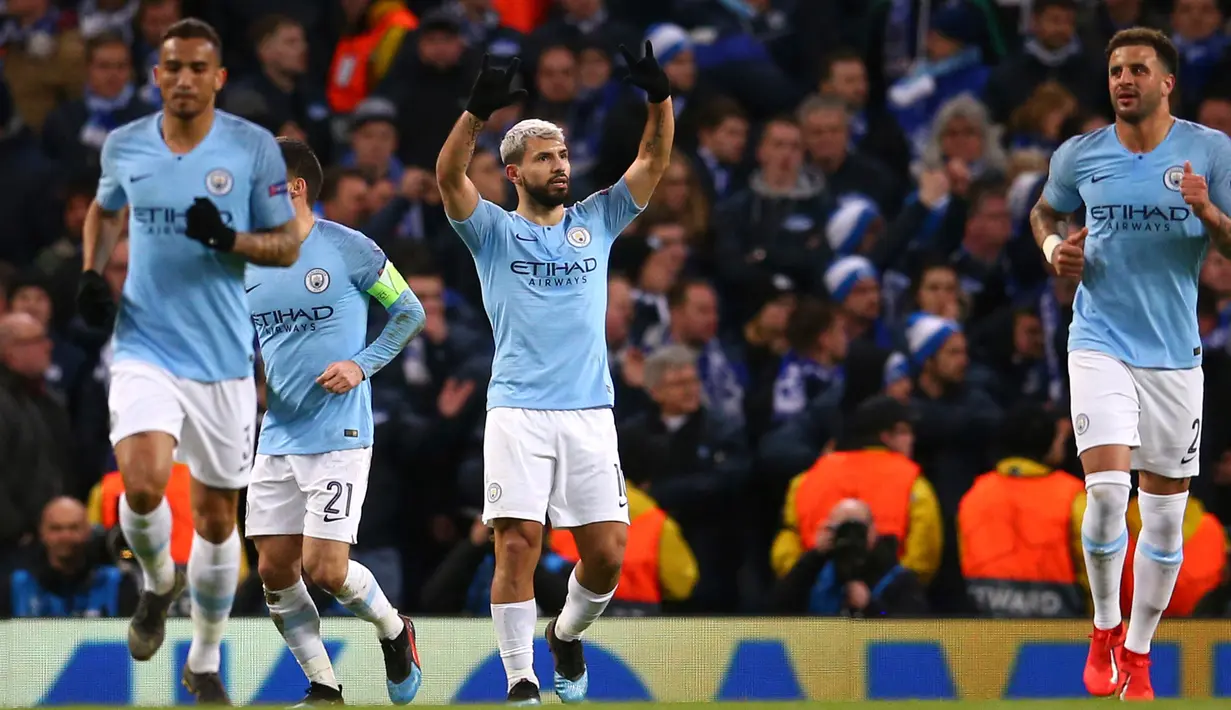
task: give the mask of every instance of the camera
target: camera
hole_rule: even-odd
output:
[[[848,521],[840,524],[834,531],[831,553],[831,558],[834,562],[837,579],[841,584],[861,578],[868,555],[868,537],[869,529],[867,524],[859,521]]]

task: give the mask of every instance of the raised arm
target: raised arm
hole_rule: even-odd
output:
[[[485,122],[466,110],[458,119],[445,141],[436,164],[436,178],[445,211],[449,218],[459,222],[467,220],[477,207],[480,197],[476,188],[467,173],[475,148],[477,137]]]
[[[524,90],[510,91],[510,85],[519,68],[520,60],[515,57],[506,69],[490,68],[490,55],[485,55],[465,110],[452,129],[443,146],[436,163],[436,176],[445,211],[449,218],[458,222],[467,220],[478,206],[480,197],[467,172],[480,131],[493,112],[525,98],[527,94]]]
[[[623,45],[620,49],[629,68],[628,82],[646,91],[648,103],[647,121],[636,158],[623,176],[635,203],[644,207],[649,201],[659,181],[669,165],[674,136],[674,115],[670,92],[670,81],[655,59],[651,43],[646,40],[644,57],[638,61]]]

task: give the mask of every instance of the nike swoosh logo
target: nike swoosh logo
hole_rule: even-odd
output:
[[[1110,177],[1113,175],[1104,175],[1091,178],[1091,183],[1097,183]]]
[[[333,522],[345,519],[345,516],[332,517],[332,518],[326,515],[322,518],[326,523]]]
[[[515,233],[515,236],[518,240],[530,242],[534,242],[538,241],[537,238],[528,238],[521,235]]]
[[[262,284],[256,284],[250,288],[246,288],[244,292],[249,293],[251,292],[261,285]]]
[[[1196,456],[1189,456],[1191,457],[1183,458],[1181,461],[1181,465],[1185,465],[1191,462],[1195,457]]]
[[[619,507],[624,508],[622,507],[627,507],[628,503],[627,499],[623,499],[619,501]]]
[[[133,176],[130,177],[130,183],[135,183],[139,181],[143,180],[152,176],[154,174],[143,174],[145,175]]]

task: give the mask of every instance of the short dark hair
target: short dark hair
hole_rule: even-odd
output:
[[[1005,458],[1021,457],[1040,463],[1046,458],[1054,440],[1056,416],[1037,402],[1023,401],[1006,413],[997,437],[997,447],[1000,457]]]
[[[831,78],[834,65],[839,63],[856,61],[863,63],[864,60],[862,55],[854,49],[849,47],[840,47],[826,54],[821,61],[819,75],[821,81],[823,82]]]
[[[424,278],[443,278],[430,247],[421,242],[408,240],[396,240],[385,249],[387,259],[396,266],[402,275],[409,278],[419,277]]]
[[[1031,9],[1032,14],[1037,16],[1041,14],[1045,11],[1052,8],[1066,10],[1074,12],[1079,11],[1077,0],[1035,0]]]
[[[338,188],[343,181],[350,178],[361,180],[366,184],[370,182],[366,173],[361,169],[353,167],[334,166],[324,173],[322,185],[318,199],[322,202],[329,202],[337,196]]]
[[[105,31],[88,39],[85,45],[85,50],[87,63],[92,62],[97,51],[104,47],[116,45],[123,46],[128,54],[129,50],[129,45],[121,34],[113,31]]]
[[[673,309],[684,305],[687,301],[689,293],[693,287],[701,287],[713,290],[713,286],[708,281],[698,278],[685,278],[677,281],[669,290],[667,294],[667,301],[669,309]]]
[[[291,17],[277,13],[272,13],[263,16],[253,23],[248,36],[255,50],[259,45],[272,36],[280,29],[287,26],[300,27],[300,23]]]
[[[698,129],[703,130],[715,130],[724,122],[729,119],[734,118],[747,121],[747,114],[739,103],[726,96],[717,96],[700,107],[698,118]]]
[[[815,347],[817,338],[834,325],[838,312],[834,304],[812,297],[807,297],[800,300],[788,320],[785,334],[790,347],[797,352],[806,353]]]
[[[972,214],[978,211],[988,199],[999,198],[1007,200],[1008,186],[997,178],[987,178],[983,179],[976,179],[971,185],[968,192],[969,212]]]
[[[164,33],[161,39],[163,43],[171,39],[201,39],[209,42],[215,47],[220,59],[222,54],[222,42],[216,30],[207,22],[194,18],[184,18],[171,25]]]
[[[1112,53],[1119,48],[1131,46],[1146,46],[1152,48],[1168,73],[1176,74],[1179,66],[1179,58],[1177,49],[1168,36],[1160,30],[1143,27],[1133,27],[1116,32],[1108,43],[1106,50],[1106,59],[1110,61]]]
[[[324,179],[323,171],[319,160],[311,148],[307,143],[293,138],[279,137],[277,141],[283,158],[287,166],[288,175],[293,178],[301,178],[307,183],[308,203],[315,203],[319,197]]]

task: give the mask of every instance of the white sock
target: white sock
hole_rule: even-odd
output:
[[[142,515],[132,510],[125,495],[121,494],[119,505],[119,522],[126,541],[143,572],[143,589],[164,595],[174,586],[175,567],[170,548],[172,517],[169,504],[165,497],[152,512]]]
[[[533,669],[533,643],[534,629],[537,618],[537,608],[534,598],[526,601],[503,604],[491,604],[491,610],[500,656],[506,672],[507,689],[511,689],[517,683],[522,680],[529,680],[538,686],[538,681]]]
[[[304,582],[301,578],[294,586],[280,590],[265,590],[265,597],[271,618],[286,642],[288,647],[310,681],[335,688],[339,687],[320,633],[320,615]]]
[[[576,641],[597,620],[613,597],[615,590],[602,594],[597,594],[583,587],[577,577],[575,567],[568,581],[568,591],[565,603],[557,619],[554,631],[556,637],[562,641]]]
[[[195,673],[219,672],[221,643],[238,583],[241,552],[241,543],[237,531],[233,530],[231,535],[222,544],[213,544],[195,532],[187,570],[191,599],[191,614],[193,625],[193,634],[187,661],[188,668]]]
[[[1106,471],[1086,475],[1087,503],[1082,522],[1082,539],[1084,554],[1094,605],[1094,626],[1099,629],[1113,629],[1122,623],[1120,604],[1120,587],[1128,540],[1126,517],[1131,484],[1128,472]]]
[[[1142,524],[1134,559],[1134,588],[1130,621],[1125,641],[1125,648],[1135,653],[1149,653],[1152,639],[1163,613],[1170,601],[1183,558],[1183,522],[1188,496],[1187,492],[1169,495],[1156,495],[1139,491],[1138,500]]]
[[[342,588],[335,597],[344,607],[357,617],[375,625],[380,639],[391,640],[397,637],[404,629],[405,625],[397,611],[389,601],[368,569],[352,559],[349,563],[347,576]]]

